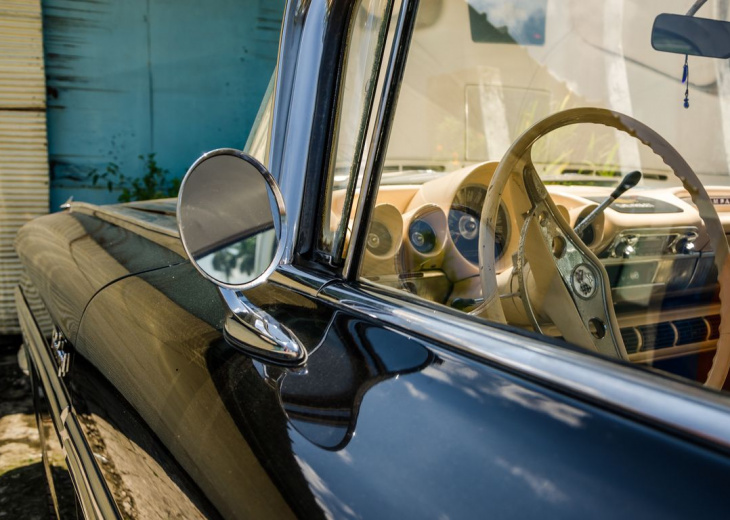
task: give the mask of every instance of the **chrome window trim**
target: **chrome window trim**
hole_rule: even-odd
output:
[[[373,51],[373,63],[368,82],[370,87],[365,89],[365,98],[358,131],[358,137],[354,143],[354,154],[350,165],[346,190],[347,194],[336,230],[332,238],[331,246],[328,251],[320,245],[316,248],[319,254],[332,266],[342,266],[343,254],[346,247],[349,216],[352,212],[354,198],[359,171],[369,148],[368,134],[371,126],[371,118],[376,107],[381,105],[375,101],[380,88],[379,80],[384,59],[386,54],[392,16],[396,0],[387,0],[379,32],[378,43]],[[324,194],[325,202],[325,213],[329,213],[334,185],[335,172],[341,137],[343,117],[342,108],[346,95],[346,88],[347,77],[342,77],[342,87],[338,95],[335,126],[333,134],[333,144],[328,161],[328,167],[325,173],[326,186]],[[347,32],[343,66],[343,73],[347,75],[348,63],[351,58],[353,29],[358,14],[353,13]],[[325,233],[323,229],[319,229],[317,241],[320,242]],[[324,222],[330,220],[325,217]]]
[[[714,449],[730,450],[730,398],[717,392],[601,357],[547,343],[520,333],[492,326],[465,314],[421,302],[411,301],[401,293],[363,283],[351,284],[331,280],[287,265],[278,271],[273,282],[294,290],[317,296],[341,309],[367,316],[385,325],[439,344],[497,367],[567,394],[576,399],[589,402],[652,426],[702,442]]]
[[[419,0],[403,0],[398,15],[384,79],[367,155],[359,197],[353,221],[351,238],[342,273],[345,279],[354,281],[358,275],[365,248],[368,228],[377,195],[389,139],[411,39],[414,30]]]
[[[244,152],[254,157],[268,168],[268,163],[270,153],[272,133],[271,131],[273,123],[274,91],[277,75],[276,67],[275,67],[256,116],[243,149]]]
[[[281,162],[284,149],[285,134],[296,67],[296,56],[299,49],[303,20],[306,16],[306,6],[300,6],[298,0],[287,0],[282,25],[274,82],[273,99],[273,109],[269,147],[268,167],[275,179],[280,183],[280,176]]]
[[[316,103],[320,76],[311,71],[319,71],[324,50],[324,35],[327,29],[330,9],[327,0],[288,0],[283,21],[274,96],[274,108],[269,157],[269,170],[277,181],[289,214],[289,226],[287,236],[281,238],[285,242],[282,263],[287,265],[292,262],[297,245],[305,184],[312,134],[322,129],[314,128]]]
[[[285,239],[284,265],[292,263],[297,252],[309,253],[310,241],[316,240],[316,229],[311,237],[307,235],[316,218],[312,213],[311,203],[317,193],[306,193],[305,181],[313,182],[326,177],[326,171],[315,171],[314,168],[324,170],[329,160],[328,156],[332,143],[317,138],[330,130],[332,104],[339,93],[334,82],[341,81],[345,47],[336,49],[326,43],[330,41],[341,41],[350,26],[342,23],[342,17],[350,4],[350,0],[288,0],[283,20],[276,74],[268,167],[280,187],[290,218],[289,234]],[[298,243],[304,237],[304,243]]]

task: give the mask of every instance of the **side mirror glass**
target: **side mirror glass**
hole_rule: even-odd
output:
[[[238,290],[248,289],[264,282],[278,264],[283,254],[283,236],[285,229],[285,211],[282,197],[274,179],[265,167],[251,156],[232,149],[220,149],[205,154],[193,164],[182,181],[177,208],[178,225],[183,245],[194,266],[207,278],[222,287]]]
[[[655,20],[652,32],[651,42],[654,49],[660,51],[681,54],[725,59],[730,58],[730,22],[696,17],[665,13],[658,16]]]

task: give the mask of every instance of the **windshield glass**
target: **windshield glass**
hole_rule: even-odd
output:
[[[388,152],[384,182],[393,177],[392,172],[415,171],[431,175],[411,176],[414,183],[433,177],[433,172],[449,171],[483,161],[500,160],[511,143],[529,126],[549,115],[571,107],[603,107],[629,115],[652,127],[684,156],[705,184],[727,184],[730,152],[730,86],[728,61],[690,56],[688,62],[688,84],[682,84],[685,56],[655,51],[651,43],[652,26],[657,15],[664,12],[685,14],[693,2],[686,0],[571,0],[567,1],[521,0],[506,2],[499,0],[422,0]],[[661,159],[630,136],[598,125],[574,125],[549,134],[533,148],[533,160],[543,178],[573,181],[576,175],[618,176],[639,169],[645,175],[642,184],[678,184]],[[710,18],[725,18],[727,0],[709,1],[698,14]],[[688,86],[688,109],[683,100]]]

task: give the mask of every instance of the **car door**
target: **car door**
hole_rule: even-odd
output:
[[[283,367],[235,346],[223,333],[226,323],[235,321],[218,288],[187,262],[129,276],[105,286],[86,306],[75,344],[75,361],[68,382],[76,413],[111,494],[123,515],[205,517],[469,517],[488,514],[500,517],[554,516],[558,517],[686,516],[723,511],[723,484],[730,468],[727,452],[728,406],[703,390],[679,385],[529,333],[477,321],[462,313],[377,287],[341,270],[344,256],[355,273],[365,257],[363,245],[332,244],[327,233],[343,225],[328,218],[331,200],[321,166],[338,148],[329,132],[315,132],[306,139],[296,132],[321,124],[341,98],[332,93],[328,101],[317,86],[337,84],[328,70],[316,77],[293,74],[294,63],[282,63],[291,47],[290,18],[285,23],[277,96],[293,107],[314,109],[273,113],[271,169],[280,169],[279,180],[296,227],[286,260],[264,284],[245,293],[245,299],[296,335],[308,352],[306,365]],[[415,6],[406,1],[393,21],[393,48],[381,45],[366,70],[383,55],[386,81],[353,110],[358,130],[377,106],[386,107],[397,92],[398,69]],[[376,179],[366,175],[379,165],[373,158],[361,180],[358,175],[366,147],[358,131],[342,153],[353,157],[345,198],[377,188]],[[342,58],[346,48],[321,46],[322,33],[311,35],[299,28],[305,58]],[[332,21],[349,13],[344,1],[328,11],[324,2],[311,2],[303,27],[314,27],[326,12]],[[373,197],[361,196],[354,225],[364,233],[374,204]],[[372,122],[375,133],[389,122],[385,107]],[[306,175],[288,173],[294,164],[307,164]],[[324,32],[325,38],[346,38],[336,27]],[[329,140],[318,158],[315,144]]]
[[[226,316],[213,287],[186,264],[129,278],[111,285],[94,300],[83,320],[84,335],[77,348],[84,361],[76,364],[72,392],[84,425],[92,425],[109,483],[117,482],[122,496],[133,498],[133,514],[179,514],[183,505],[200,507],[201,514],[226,517],[295,516],[472,516],[487,511],[497,516],[615,517],[616,513],[647,516],[695,515],[699,502],[706,512],[724,508],[722,489],[730,461],[713,443],[679,434],[636,411],[596,404],[534,380],[529,370],[518,370],[519,360],[505,355],[498,366],[454,350],[453,343],[468,339],[475,348],[489,348],[496,356],[512,348],[534,358],[530,365],[539,366],[541,342],[502,331],[482,332],[455,319],[395,304],[377,293],[336,285],[319,297],[301,292],[306,273],[293,270],[259,289],[251,299],[295,333],[309,349],[308,363],[301,368],[281,368],[259,361],[227,342],[220,332]],[[693,406],[686,396],[670,395],[627,370],[623,377],[626,392],[641,389],[645,397],[670,408]],[[411,324],[426,317],[440,332],[415,330]],[[585,354],[561,352],[567,365]],[[599,359],[591,370],[606,370]]]

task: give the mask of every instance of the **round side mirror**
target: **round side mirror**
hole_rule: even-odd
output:
[[[283,199],[274,179],[265,167],[251,156],[232,149],[221,149],[206,153],[193,164],[182,181],[177,206],[178,227],[184,248],[191,261],[201,274],[218,285],[229,289],[244,290],[263,283],[278,265],[283,254],[283,238],[285,231],[285,213]]]

